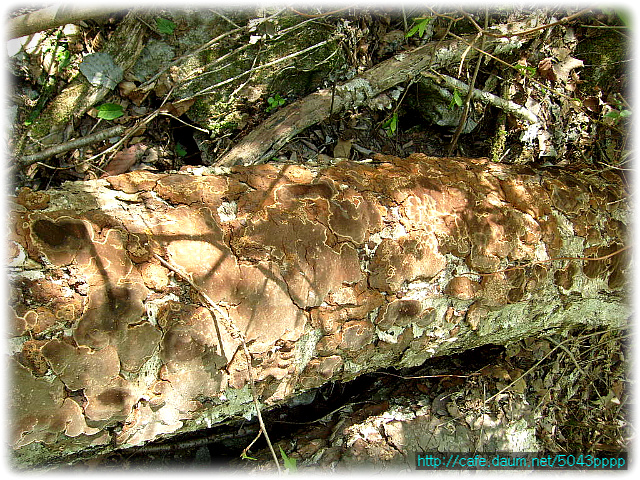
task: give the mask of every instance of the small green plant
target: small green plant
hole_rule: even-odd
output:
[[[604,118],[608,118],[613,120],[615,124],[619,123],[622,119],[632,116],[632,111],[628,107],[628,103],[624,99],[616,98],[613,103],[616,104],[610,107],[613,108],[603,115]]]
[[[57,52],[56,58],[59,64],[59,69],[62,70],[66,69],[69,65],[71,61],[71,54],[68,50],[64,48]]]
[[[515,65],[514,63],[514,68],[520,72],[524,76],[529,78],[533,78],[536,74],[537,70],[535,67],[531,66],[526,66],[516,63]]]
[[[269,107],[267,107],[266,111],[269,112],[278,108],[286,103],[286,100],[282,98],[279,94],[276,94],[276,95],[268,98],[267,100],[269,104]]]
[[[409,38],[418,33],[418,35],[421,39],[424,35],[427,27],[431,21],[433,17],[427,17],[423,18],[419,17],[413,20],[413,25],[405,35],[405,38]]]
[[[186,156],[187,155],[187,151],[186,150],[182,144],[178,142],[175,146],[175,152],[178,157],[182,158]]]
[[[397,129],[398,123],[398,113],[394,112],[392,116],[383,123],[383,127],[387,132],[388,136],[390,136],[394,135]]]
[[[620,121],[622,119],[631,116],[632,112],[630,111],[632,110],[624,109],[619,111],[617,110],[613,110],[608,112],[603,116],[606,118],[610,118],[614,119],[616,123]]]
[[[295,458],[291,458],[287,456],[281,446],[279,446],[280,452],[284,463],[284,467],[286,468],[288,472],[292,473],[296,473],[297,471],[297,461]]]
[[[124,115],[123,109],[121,105],[112,103],[106,103],[99,106],[97,116],[102,119],[107,120],[113,120],[120,117]]]
[[[175,23],[170,20],[161,17],[157,17],[156,22],[157,28],[160,33],[169,35],[173,33],[177,26]]]
[[[461,107],[463,104],[463,100],[460,94],[460,92],[456,89],[454,89],[451,101],[449,105],[449,109],[453,109],[457,107]]]
[[[241,454],[241,459],[246,460],[250,460],[257,461],[257,458],[249,456],[244,450]]]

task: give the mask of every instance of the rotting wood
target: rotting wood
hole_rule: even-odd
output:
[[[76,118],[86,113],[89,109],[108,95],[111,91],[108,87],[92,86],[83,75],[79,74],[49,104],[28,130],[29,137],[38,140],[54,132],[60,131]],[[103,52],[109,54],[117,66],[126,71],[134,65],[144,46],[143,38],[147,27],[137,18],[143,15],[141,11],[131,10],[125,17],[106,43]],[[16,152],[18,156],[24,152]]]
[[[73,454],[89,456],[215,425],[236,415],[251,416],[254,408],[248,385],[247,359],[237,338],[216,326],[209,307],[198,302],[199,295],[157,259],[156,254],[184,271],[245,335],[262,409],[284,403],[296,395],[332,381],[346,381],[381,368],[417,366],[429,358],[488,344],[507,344],[521,338],[577,325],[625,327],[630,310],[626,297],[628,211],[621,182],[554,169],[542,170],[491,163],[483,159],[437,158],[417,154],[405,159],[376,155],[376,164],[344,162],[321,168],[272,164],[226,169],[199,169],[197,174],[158,174],[140,171],[93,181],[67,183],[60,189],[36,193],[24,188],[11,204],[10,269],[11,276],[10,363],[11,442],[14,463],[21,468],[64,460]],[[600,258],[583,264],[563,257]]]
[[[267,160],[296,135],[305,129],[323,120],[332,114],[341,112],[362,105],[368,100],[386,90],[413,78],[426,68],[430,67],[437,68],[459,62],[468,47],[464,36],[460,40],[434,41],[410,51],[400,53],[378,64],[359,76],[337,87],[334,93],[331,88],[320,90],[282,108],[268,118],[244,137],[228,152],[215,163],[224,166],[259,163]],[[486,40],[485,49],[491,53],[498,44],[504,48],[510,43],[490,38]],[[478,55],[476,49],[466,52],[466,58],[471,59]]]

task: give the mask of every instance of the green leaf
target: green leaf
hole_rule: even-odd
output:
[[[453,95],[453,97],[455,104],[459,107],[463,105],[463,101],[458,90],[454,90]]]
[[[277,108],[285,104],[286,100],[282,98],[279,94],[276,94],[276,95],[267,99],[269,106],[266,110],[268,112]]]
[[[432,17],[428,17],[424,18],[414,18],[414,24],[410,30],[405,34],[405,38],[409,38],[417,33],[420,38],[422,38],[425,32],[427,27],[430,22]]]
[[[284,466],[290,473],[294,473],[297,472],[297,460],[294,458],[289,458],[285,453],[281,446],[279,446],[280,452],[283,459],[284,465]]]
[[[453,94],[451,101],[449,105],[449,109],[453,109],[455,107],[461,107],[463,104],[463,100],[461,96],[459,91],[456,89],[454,89]]]
[[[121,105],[117,104],[110,103],[106,103],[101,105],[98,109],[98,117],[102,119],[109,120],[113,120],[120,117],[124,115],[123,109]]]
[[[398,122],[398,115],[395,111],[391,118],[384,122],[383,127],[383,128],[387,129],[387,132],[390,137],[392,135],[396,133]]]
[[[419,29],[418,33],[420,38],[422,38],[423,37],[427,27],[430,22],[431,18],[429,17],[427,18],[426,18],[419,23]]]
[[[631,25],[631,16],[629,11],[617,8],[615,11],[625,26],[630,27]]]
[[[71,58],[71,54],[68,50],[64,49],[57,53],[57,61],[58,59],[60,69],[65,69],[70,63]]]
[[[257,461],[257,458],[253,457],[252,457],[248,455],[243,451],[241,454],[241,458],[244,459]]]
[[[415,34],[418,30],[420,25],[416,24],[406,33],[405,38],[409,38]]]
[[[172,34],[177,26],[175,23],[170,20],[160,17],[156,18],[156,22],[157,26],[159,32],[163,34]]]
[[[175,149],[175,153],[181,158],[187,155],[187,151],[185,149],[180,143],[176,143]]]

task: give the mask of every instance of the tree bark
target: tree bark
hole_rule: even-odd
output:
[[[217,161],[217,165],[227,166],[260,163],[272,157],[278,150],[299,133],[333,114],[337,114],[362,105],[380,93],[412,79],[428,68],[440,68],[477,57],[477,51],[468,47],[478,38],[469,36],[461,40],[433,41],[412,50],[398,54],[376,65],[359,76],[343,84],[336,87],[335,91],[330,88],[320,90],[279,110],[241,139],[239,143]],[[504,49],[517,48],[515,44],[507,44],[495,38],[488,38],[485,47],[486,51],[491,52],[498,46]]]
[[[87,6],[69,5],[57,5],[55,6],[42,9],[10,19],[8,23],[9,38],[15,38],[31,34],[45,30],[69,24],[77,23],[86,19],[93,19],[117,11],[113,8],[101,8],[94,5]]]
[[[237,337],[221,322],[220,311],[244,334],[252,357],[252,368],[261,403],[266,409],[330,381],[345,381],[381,368],[416,366],[430,358],[491,343],[503,344],[551,330],[583,324],[624,327],[630,311],[626,301],[626,230],[629,223],[624,191],[617,177],[606,178],[552,169],[542,170],[496,164],[481,159],[437,158],[417,154],[405,159],[376,155],[374,164],[344,162],[318,169],[294,165],[268,165],[200,170],[196,173],[158,174],[140,171],[93,181],[67,183],[62,189],[36,193],[23,188],[11,208],[11,373],[11,440],[15,463],[23,468],[63,460],[73,454],[96,454],[218,424],[236,415],[251,416],[254,411],[248,385],[247,362]],[[177,272],[185,274],[217,305],[214,310]]]

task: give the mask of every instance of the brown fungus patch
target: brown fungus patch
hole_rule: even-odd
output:
[[[126,419],[130,414],[134,405],[139,400],[139,396],[127,380],[120,376],[117,376],[102,384],[91,384],[85,390],[85,395],[87,399],[87,403],[84,408],[85,412],[87,418],[93,421],[104,421],[117,422]]]
[[[118,346],[118,350],[122,369],[126,371],[133,372],[138,371],[147,360],[152,356],[159,344],[162,336],[161,332],[149,322],[128,326],[124,335]]]
[[[457,276],[450,280],[445,290],[445,293],[459,300],[471,300],[475,298],[480,288],[480,284],[472,280],[466,276]]]
[[[406,236],[397,241],[389,239],[384,239],[377,248],[370,265],[371,274],[369,278],[370,287],[391,293],[400,290],[403,283],[423,279],[431,279],[443,269],[446,263],[445,258],[437,251],[437,242],[433,236]]]
[[[362,195],[350,189],[345,191],[341,192],[340,197],[330,202],[330,211],[328,220],[328,224],[332,232],[340,238],[346,239],[358,244],[361,243],[367,239],[367,232],[378,230],[382,224],[382,217],[379,210],[376,205],[371,199],[367,198],[370,195]]]
[[[423,312],[423,308],[420,302],[416,300],[397,299],[385,305],[378,316],[376,324],[379,328],[385,330],[393,326],[406,326],[413,321],[418,319]]]
[[[85,347],[75,347],[69,343],[58,340],[52,340],[42,347],[42,352],[52,369],[69,390],[78,390],[93,386],[99,386],[105,384],[120,373],[120,363],[116,349],[112,346],[108,346],[98,351]]]
[[[110,184],[112,188],[130,194],[142,191],[148,191],[152,190],[158,181],[166,175],[161,174],[157,174],[141,170],[138,170],[115,176],[106,177],[106,181]]]
[[[16,201],[20,205],[24,206],[27,210],[36,210],[45,209],[49,205],[50,197],[48,193],[40,191],[34,191],[27,187],[20,188]]]
[[[355,320],[344,323],[341,330],[342,338],[339,347],[344,350],[356,352],[373,342],[374,328],[371,322],[364,320]]]
[[[336,376],[343,364],[343,358],[337,354],[329,356],[311,359],[300,376],[300,383],[304,389],[315,388],[325,383]]]
[[[73,336],[78,345],[84,345],[96,348],[102,348],[108,344],[117,345],[122,337],[126,332],[128,325],[139,322],[145,313],[145,308],[143,302],[148,293],[145,287],[139,284],[125,285],[118,287],[107,285],[102,288],[93,288],[90,294],[86,310],[73,332]]]
[[[36,442],[54,444],[64,435],[76,437],[82,434],[90,436],[99,433],[99,429],[88,427],[79,405],[70,398],[65,398],[64,384],[57,378],[49,379],[42,377],[37,378],[32,375],[30,370],[14,361],[10,361],[10,377],[12,382],[9,394],[9,401],[12,419],[9,440],[14,449]],[[103,440],[92,440],[93,444],[105,443],[109,440],[103,436]]]
[[[90,228],[81,220],[62,214],[58,214],[56,219],[39,214],[35,214],[30,217],[29,228],[30,234],[27,238],[29,252],[32,258],[37,258],[43,253],[53,265],[62,266],[72,263],[80,251],[89,247],[91,235]]]

